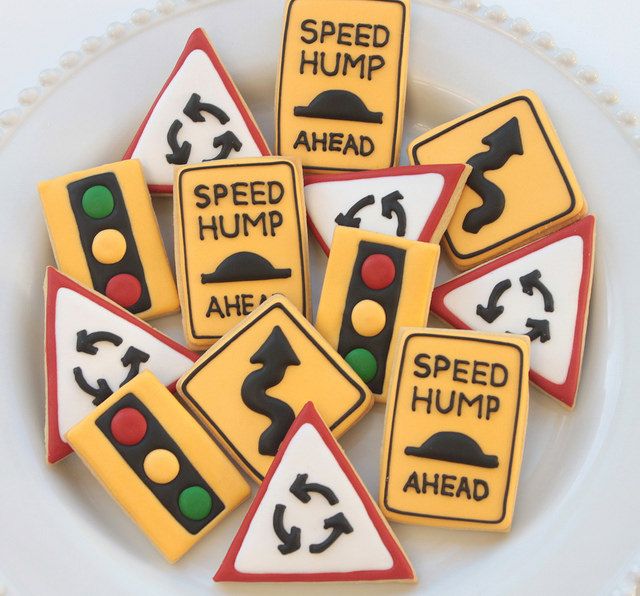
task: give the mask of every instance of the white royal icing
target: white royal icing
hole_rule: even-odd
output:
[[[530,331],[525,324],[527,318],[549,321],[551,339],[543,343],[538,339],[531,342],[531,368],[553,383],[561,384],[565,382],[571,361],[583,267],[583,239],[579,236],[570,236],[496,269],[487,274],[448,293],[444,298],[445,306],[472,329],[491,332],[526,333]],[[500,282],[508,278],[513,285],[500,298],[498,304],[504,307],[504,312],[493,323],[488,323],[476,313],[477,304],[487,305],[492,289]],[[541,274],[541,280],[553,296],[554,312],[545,312],[542,295],[535,288],[532,296],[523,292],[519,278],[537,269]]]
[[[56,345],[58,420],[61,438],[64,438],[69,429],[94,410],[93,398],[81,389],[74,378],[73,369],[80,366],[88,383],[97,387],[97,379],[104,378],[114,392],[130,370],[122,364],[121,359],[129,347],[133,346],[150,355],[148,361],[141,364],[140,371],[151,370],[163,384],[168,385],[174,382],[193,364],[191,360],[138,327],[69,288],[60,288],[56,297],[55,341]],[[96,343],[97,354],[92,355],[76,351],[77,332],[84,329],[89,333],[100,331],[107,331],[119,336],[123,340],[119,347],[104,341]]]
[[[167,140],[167,134],[174,120],[178,119],[183,124],[177,136],[180,142],[188,141],[192,146],[188,163],[197,163],[213,158],[220,152],[220,148],[213,148],[213,139],[227,131],[232,131],[242,143],[241,151],[232,151],[229,157],[234,158],[261,156],[261,152],[253,138],[237,106],[228,92],[219,74],[204,51],[197,49],[190,53],[158,101],[140,137],[131,157],[141,161],[147,182],[151,185],[173,185],[174,166],[167,161],[166,155],[172,152]],[[203,111],[205,122],[194,122],[184,114],[183,110],[193,93],[200,95],[202,103],[211,103],[222,109],[230,118],[229,122],[223,126],[213,115]]]
[[[289,444],[248,529],[235,561],[236,570],[245,573],[322,573],[370,570],[385,570],[392,567],[393,559],[368,515],[358,494],[315,428],[309,423],[302,425]],[[286,555],[281,554],[277,546],[282,543],[274,532],[273,521],[274,510],[277,504],[285,504],[284,525],[288,531],[293,525],[301,528],[301,548]],[[319,483],[330,488],[340,501],[332,507],[322,495],[312,492],[309,503],[302,503],[289,490],[297,474],[308,474],[307,483]],[[353,528],[351,534],[343,534],[324,552],[315,555],[309,552],[309,545],[323,542],[331,532],[323,527],[323,521],[339,512],[343,513]]]
[[[308,215],[327,246],[330,246],[336,224],[335,219],[341,213],[345,213],[364,196],[373,195],[376,202],[359,210],[355,216],[361,219],[359,227],[366,230],[396,236],[398,220],[395,214],[389,219],[382,215],[381,199],[394,191],[399,191],[403,198],[400,203],[406,214],[406,231],[404,238],[414,240],[418,239],[443,189],[445,180],[441,174],[433,173],[418,174],[311,183],[305,187],[305,198]]]

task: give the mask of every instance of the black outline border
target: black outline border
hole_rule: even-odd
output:
[[[295,166],[286,159],[263,162],[258,158],[254,163],[232,163],[221,165],[200,165],[180,170],[178,177],[178,200],[180,211],[180,217],[183,255],[180,264],[184,272],[184,283],[187,295],[189,323],[192,339],[217,340],[224,335],[199,335],[195,334],[193,313],[187,266],[187,247],[185,229],[185,220],[184,216],[182,178],[185,174],[200,170],[208,170],[226,168],[283,165],[288,166],[291,170],[294,195],[294,201],[298,232],[298,242],[302,282],[302,314],[307,318],[307,294],[304,252],[302,233],[302,228],[306,220],[300,214],[298,187],[299,180]]]
[[[391,153],[390,165],[385,167],[393,167],[397,164],[395,159],[398,142],[402,140],[398,133],[401,108],[400,103],[402,76],[402,64],[404,56],[404,49],[407,26],[407,5],[401,0],[374,0],[378,2],[387,2],[399,4],[402,8],[402,17],[401,40],[398,64],[398,71],[396,93],[396,104],[394,130],[394,136]],[[276,119],[276,140],[275,153],[281,155],[281,115],[283,78],[282,73],[289,27],[291,11],[296,0],[290,0],[286,11],[280,56],[279,67],[278,87],[277,91],[278,107]],[[310,165],[304,165],[305,169],[316,171],[349,172],[370,171],[367,169],[340,168],[334,167],[325,167]]]
[[[385,469],[384,496],[383,500],[384,506],[388,511],[407,516],[484,524],[500,524],[505,517],[511,483],[512,469],[518,424],[522,399],[524,356],[522,349],[516,344],[505,341],[483,339],[478,337],[470,337],[430,332],[415,332],[407,335],[404,339],[398,371],[398,377],[395,389],[393,413],[392,414],[386,465]],[[512,437],[510,458],[509,463],[501,517],[497,520],[484,520],[433,515],[422,513],[402,511],[389,506],[388,501],[389,475],[396,411],[398,400],[398,392],[402,378],[403,367],[409,340],[415,337],[429,337],[451,339],[461,339],[468,341],[508,346],[517,350],[520,355],[520,365],[517,403],[515,413],[514,429]]]
[[[293,323],[300,331],[345,378],[350,383],[357,389],[360,395],[356,403],[328,427],[332,431],[356,411],[365,402],[366,392],[357,383],[346,374],[344,369],[340,368],[338,364],[300,323],[281,302],[277,301],[233,335],[225,345],[212,350],[205,359],[201,360],[198,365],[189,372],[180,383],[180,394],[189,401],[192,406],[196,408],[200,414],[215,431],[228,448],[235,454],[238,459],[254,476],[262,481],[265,477],[254,468],[189,392],[187,386],[194,376],[227,347],[232,346],[236,338],[245,333],[254,325],[276,308],[281,310]]]
[[[444,237],[451,252],[459,259],[470,259],[484,254],[502,245],[541,227],[546,226],[571,213],[576,205],[575,191],[570,184],[567,176],[554,147],[542,123],[538,113],[531,99],[525,95],[518,95],[487,108],[458,122],[434,135],[423,140],[412,147],[411,158],[416,165],[420,164],[417,157],[417,151],[423,146],[454,129],[486,114],[518,101],[523,101],[527,103],[563,179],[570,197],[570,207],[561,213],[514,234],[480,250],[464,254],[457,251],[447,230]]]

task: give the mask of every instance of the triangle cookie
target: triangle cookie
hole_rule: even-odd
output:
[[[455,328],[494,332],[508,332],[528,335],[531,340],[531,381],[552,397],[569,407],[574,406],[579,380],[587,321],[592,281],[595,232],[595,216],[588,216],[583,219],[527,246],[507,254],[461,275],[435,289],[430,310]]]
[[[305,198],[310,227],[323,250],[328,255],[334,231],[337,225],[349,226],[408,239],[439,243],[455,210],[471,168],[464,164],[402,166],[381,170],[321,176],[309,176],[305,178]]]
[[[147,182],[152,193],[172,194],[174,166],[228,158],[255,157],[271,153],[251,113],[216,53],[205,32],[199,28],[194,30],[168,79],[136,134],[123,159],[137,159],[141,161]]]
[[[343,581],[415,581],[414,571],[388,525],[358,476],[310,401],[302,410],[288,432],[214,580],[236,582],[320,582]]]
[[[46,408],[47,418],[45,429],[48,463],[55,463],[73,451],[65,440],[66,433],[125,383],[144,370],[151,370],[161,382],[173,390],[176,380],[191,366],[198,356],[101,295],[84,287],[50,266],[46,271],[45,290],[46,314],[45,357],[47,392]]]

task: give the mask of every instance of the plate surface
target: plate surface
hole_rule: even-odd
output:
[[[635,314],[640,283],[636,273],[640,243],[636,205],[640,178],[638,154],[601,108],[575,82],[516,40],[442,7],[414,0],[405,142],[429,128],[514,91],[530,87],[541,95],[564,143],[592,210],[599,217],[594,292],[581,387],[575,412],[568,412],[533,390],[521,483],[512,532],[505,535],[463,532],[399,525],[393,526],[421,581],[415,586],[393,586],[398,593],[425,591],[430,594],[606,594],[616,588],[639,554],[640,455],[637,438],[640,413],[635,371],[640,318]],[[119,42],[80,69],[37,106],[0,152],[0,178],[3,182],[3,216],[0,220],[2,263],[0,369],[4,383],[0,405],[0,502],[0,586],[5,580],[10,594],[125,594],[300,593],[300,586],[220,586],[210,582],[248,506],[240,507],[175,566],[168,565],[74,456],[48,470],[44,453],[43,307],[42,284],[45,265],[53,262],[36,188],[39,180],[119,159],[194,26],[205,27],[269,140],[273,141],[273,101],[282,12],[281,0],[219,0],[164,19]],[[376,404],[373,413],[340,440],[371,492],[377,494],[383,407]],[[337,593],[387,594],[391,585],[339,585],[330,589]],[[312,239],[313,287],[316,305],[325,259]],[[170,248],[171,201],[154,201]],[[162,320],[157,326],[181,340],[178,317]],[[304,586],[305,594],[326,593],[327,586]],[[442,266],[442,279],[451,273]]]

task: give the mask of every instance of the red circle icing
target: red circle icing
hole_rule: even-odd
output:
[[[117,274],[107,282],[105,292],[106,296],[118,304],[126,308],[130,307],[137,303],[141,296],[142,292],[142,287],[140,282],[137,278],[130,274]]]
[[[144,437],[147,431],[147,421],[139,410],[131,407],[125,407],[116,413],[111,422],[111,431],[113,436],[120,444],[129,446],[138,444]]]
[[[375,290],[383,289],[389,286],[393,281],[396,274],[396,270],[394,262],[389,256],[380,253],[368,256],[363,263],[361,269],[361,276],[363,281],[368,288]]]

